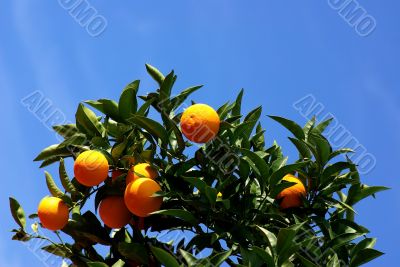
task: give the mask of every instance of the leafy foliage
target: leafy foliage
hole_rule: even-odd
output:
[[[63,191],[49,173],[45,173],[46,183],[52,195],[60,197],[69,205],[71,213],[68,225],[61,232],[71,237],[72,243],[52,243],[43,250],[68,259],[76,266],[218,266],[224,263],[233,266],[359,266],[383,254],[372,248],[377,240],[367,237],[369,230],[355,222],[354,204],[387,188],[378,186],[367,186],[361,182],[356,165],[348,159],[343,161],[338,156],[352,151],[346,148],[334,151],[323,133],[330,120],[317,125],[314,118],[303,127],[292,121],[278,116],[269,116],[293,134],[289,138],[299,152],[299,158],[289,165],[277,142],[266,148],[265,132],[259,121],[262,111],[260,106],[246,115],[241,114],[242,99],[244,94],[242,89],[235,102],[225,104],[217,110],[222,121],[219,135],[211,142],[193,149],[193,145],[185,141],[179,128],[180,108],[187,98],[202,86],[189,87],[176,96],[172,96],[172,89],[177,76],[172,72],[165,76],[153,66],[146,65],[147,70],[159,89],[145,96],[137,96],[140,81],[135,81],[127,85],[118,101],[104,99],[84,101],[101,114],[100,118],[87,106],[82,103],[78,106],[75,124],[57,125],[53,127],[65,140],[42,151],[35,160],[41,162],[41,168],[59,161],[59,175]],[[132,159],[141,162],[150,162],[160,173],[158,180],[163,190],[160,194],[164,200],[162,209],[143,219],[133,216],[130,226],[117,230],[112,230],[103,225],[92,211],[81,212],[89,200],[93,200],[96,208],[102,199],[109,195],[122,195],[125,188],[125,174],[113,181],[109,177],[102,186],[90,188],[82,186],[73,178],[69,178],[64,165],[64,158],[75,158],[80,152],[94,148],[103,153],[108,160],[112,170],[128,171]],[[280,181],[288,173],[297,174],[307,187],[307,194],[302,207],[290,210],[281,210],[275,195],[292,184]],[[25,230],[26,219],[23,210],[15,199],[10,198],[11,212],[20,228],[15,230],[14,239],[24,241],[34,238],[45,238],[37,233],[29,234]],[[182,234],[182,229],[192,233],[185,235],[186,243],[175,238],[171,243],[156,237],[168,231]],[[109,247],[109,255],[101,255],[94,250],[97,243]],[[148,118],[150,108],[158,113],[160,118]],[[198,253],[206,248],[209,253],[209,257],[198,257]]]

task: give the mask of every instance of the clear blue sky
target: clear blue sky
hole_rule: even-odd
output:
[[[264,115],[270,114],[281,115],[302,123],[306,121],[293,107],[293,103],[311,93],[317,100],[377,159],[376,167],[362,178],[365,183],[389,186],[394,188],[357,206],[359,221],[370,229],[378,239],[377,248],[388,254],[368,266],[394,266],[398,264],[400,182],[398,173],[400,142],[400,86],[399,77],[400,17],[398,13],[400,6],[397,0],[377,1],[362,1],[363,8],[376,20],[376,30],[367,37],[360,37],[326,1],[235,1],[231,0],[139,1],[89,1],[108,22],[106,30],[97,37],[91,37],[57,1],[37,1],[20,0],[0,2],[0,84],[2,125],[0,134],[2,143],[0,162],[3,171],[0,208],[3,218],[0,223],[0,266],[43,266],[33,253],[20,243],[10,241],[10,230],[15,226],[8,212],[8,195],[18,198],[28,213],[35,211],[39,200],[47,193],[43,173],[32,160],[42,148],[57,142],[55,135],[46,128],[44,120],[37,117],[21,104],[21,99],[35,90],[42,92],[44,97],[52,101],[51,108],[61,110],[68,120],[73,120],[78,101],[107,97],[116,99],[124,85],[137,78],[144,80],[140,92],[145,93],[153,88],[144,68],[144,63],[151,63],[166,72],[174,68],[178,75],[177,89],[196,84],[205,84],[204,88],[193,96],[197,102],[206,102],[217,108],[229,99],[233,100],[240,88],[246,88],[244,102],[246,111],[263,104],[263,120],[269,142],[275,139],[285,147],[285,151],[293,161],[295,154],[287,139],[288,133]]]

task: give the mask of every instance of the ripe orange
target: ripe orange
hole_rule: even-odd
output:
[[[139,178],[134,181],[128,184],[126,188],[124,197],[125,203],[127,207],[131,212],[137,216],[142,217],[147,217],[151,213],[160,209],[162,202],[162,197],[152,197],[153,194],[162,190],[158,183],[153,180],[149,178]]]
[[[158,173],[157,170],[153,168],[150,164],[146,163],[141,163],[131,167],[126,178],[126,183],[127,185],[131,182],[137,179],[142,178],[149,178],[154,179],[158,177]]]
[[[108,177],[109,165],[107,160],[105,156],[101,153],[97,151],[90,150],[84,152],[79,155],[75,161],[74,166],[74,171],[75,177],[81,185],[90,186],[94,186],[98,185],[102,182]]]
[[[205,143],[213,139],[218,133],[220,126],[220,120],[219,116],[215,110],[211,107],[207,105],[203,104],[195,104],[186,109],[183,113],[180,121],[182,132],[188,139],[194,142],[199,143]]]
[[[69,214],[68,206],[60,198],[54,197],[45,197],[40,201],[38,208],[38,214],[41,224],[46,228],[54,231],[59,230],[65,227],[68,222]]]
[[[300,207],[302,204],[302,198],[306,196],[306,191],[305,187],[301,181],[301,180],[294,176],[294,175],[289,174],[285,176],[284,176],[282,180],[295,183],[297,183],[288,188],[286,188],[281,192],[280,192],[276,198],[279,200],[281,200],[280,205],[281,209],[293,208]]]
[[[100,217],[104,223],[106,225],[111,228],[121,228],[128,224],[132,216],[125,204],[123,197],[117,196],[109,196],[104,199],[100,202],[99,209],[99,213]]]

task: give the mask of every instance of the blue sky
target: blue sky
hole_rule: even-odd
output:
[[[285,116],[302,124],[306,121],[293,106],[296,101],[310,94],[325,107],[324,112],[333,114],[337,120],[376,160],[376,166],[362,178],[366,184],[383,185],[394,188],[356,206],[359,221],[371,230],[371,236],[378,237],[377,249],[384,251],[386,255],[368,266],[393,266],[398,263],[397,256],[400,193],[397,166],[400,159],[396,151],[400,149],[400,97],[398,69],[400,40],[398,9],[400,5],[396,0],[379,1],[361,1],[365,11],[376,20],[376,28],[368,37],[361,37],[326,1],[236,1],[232,0],[176,1],[117,1],[113,3],[92,0],[88,1],[107,22],[106,30],[97,37],[91,36],[57,1],[36,1],[21,0],[0,2],[0,84],[2,124],[1,136],[3,151],[0,155],[0,163],[3,170],[0,211],[4,216],[0,223],[0,266],[43,266],[35,254],[22,244],[10,241],[10,230],[15,226],[8,212],[8,195],[18,198],[28,213],[35,211],[39,200],[46,194],[43,171],[32,160],[42,148],[57,142],[56,135],[46,127],[45,117],[31,112],[21,104],[21,99],[37,90],[50,101],[52,110],[60,109],[68,120],[73,120],[77,102],[88,99],[117,98],[123,86],[135,79],[143,80],[141,91],[143,94],[155,88],[145,72],[144,63],[151,63],[165,72],[174,69],[178,75],[176,90],[197,84],[205,84],[204,88],[193,96],[196,102],[205,102],[217,108],[229,99],[233,100],[241,87],[245,88],[244,106],[246,111],[263,104],[263,122],[269,142],[277,140],[292,160],[295,156],[294,150],[287,140],[289,133],[265,116],[269,114]]]

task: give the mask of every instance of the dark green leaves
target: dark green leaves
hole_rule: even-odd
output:
[[[381,186],[368,186],[363,184],[357,183],[359,184],[352,185],[349,190],[348,196],[346,202],[346,204],[353,206],[361,200],[367,197],[375,194],[381,191],[384,191],[389,189],[389,188]]]
[[[177,260],[169,253],[163,249],[152,246],[151,249],[152,252],[159,262],[165,266],[172,267],[180,267],[180,266]]]
[[[292,132],[294,136],[302,140],[303,140],[305,136],[304,135],[303,129],[296,123],[292,121],[281,117],[275,116],[268,116],[278,122],[286,128],[291,132]]]
[[[23,229],[26,227],[26,220],[24,211],[21,206],[16,199],[15,199],[11,197],[9,199],[10,210],[13,217],[16,223]]]
[[[184,210],[175,209],[172,209],[168,210],[161,210],[151,213],[153,214],[157,214],[171,216],[176,217],[192,224],[195,225],[197,224],[197,220],[191,212]]]
[[[96,136],[103,136],[105,132],[105,130],[101,123],[98,120],[94,112],[89,109],[82,104],[79,104],[78,109],[75,116],[76,118],[76,124],[78,129],[84,133],[91,137]]]
[[[140,81],[136,80],[125,87],[120,97],[118,106],[119,110],[119,116],[123,119],[127,119],[129,118],[136,113],[138,104],[137,101],[137,93],[139,86]]]
[[[300,224],[296,224],[291,226],[290,227],[281,229],[277,237],[277,242],[276,249],[279,256],[278,261],[278,266],[279,266],[288,260],[290,256],[298,250],[298,244],[295,238],[298,231],[300,230],[304,223]]]
[[[360,250],[351,261],[350,263],[350,267],[353,267],[360,266],[371,261],[376,258],[382,256],[384,253],[381,252],[370,248],[365,248],[367,249]]]
[[[134,115],[130,117],[128,121],[144,129],[152,135],[153,137],[158,138],[164,143],[167,144],[168,142],[168,134],[164,127],[162,125],[155,121],[146,117],[141,116],[137,115]]]
[[[114,120],[119,121],[119,117],[120,118],[118,105],[115,101],[106,99],[100,99],[96,101],[92,100],[85,101],[87,104],[95,108],[107,116],[113,119]]]

